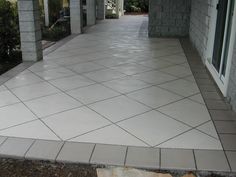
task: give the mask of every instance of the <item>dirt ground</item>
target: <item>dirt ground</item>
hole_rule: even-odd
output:
[[[71,164],[55,163],[39,161],[18,160],[8,159],[0,159],[0,177],[97,177],[96,170],[96,168],[103,168],[104,166],[81,165],[82,164]],[[196,177],[236,177],[236,175],[234,174],[228,174],[224,175],[208,173],[207,174],[202,173],[198,172],[200,173],[196,173]],[[180,171],[154,171],[157,172],[165,173],[169,173],[174,177],[181,177],[186,174],[192,172]]]

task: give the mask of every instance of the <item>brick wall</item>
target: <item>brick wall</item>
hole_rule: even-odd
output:
[[[192,0],[191,7],[190,27],[189,31],[189,35],[192,42],[198,51],[202,59],[205,60],[205,55],[207,48],[208,38],[209,34],[209,30],[210,20],[212,19],[210,15],[211,9],[214,8],[212,4],[212,0]]]
[[[149,36],[152,37],[168,37],[183,36],[187,36],[189,32],[190,10],[191,4],[191,0],[149,0]]]
[[[233,56],[232,60],[230,76],[229,81],[228,96],[231,99],[229,99],[234,110],[236,111],[236,41],[235,39],[234,50]]]

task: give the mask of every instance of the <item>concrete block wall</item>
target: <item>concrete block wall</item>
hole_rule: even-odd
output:
[[[149,36],[152,37],[170,37],[187,36],[189,33],[190,13],[191,9],[191,0],[150,0],[149,3]]]
[[[233,55],[231,67],[230,74],[229,82],[228,93],[228,97],[232,106],[234,111],[236,111],[236,39],[235,41]]]
[[[210,20],[212,19],[210,15],[211,10],[213,7],[214,9],[212,0],[192,0],[191,7],[190,27],[189,31],[189,35],[192,42],[198,51],[203,61],[204,62],[206,58],[205,55],[205,54],[207,50],[207,45],[208,41],[209,31]]]

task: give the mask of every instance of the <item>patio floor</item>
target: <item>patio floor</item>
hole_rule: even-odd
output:
[[[38,62],[4,84],[0,88],[0,135],[5,136],[37,139],[95,143],[104,144],[150,147],[194,149],[201,149],[222,150],[222,146],[213,123],[194,78],[180,43],[178,39],[148,39],[147,34],[147,17],[131,17],[124,17],[119,20],[108,20],[89,28],[87,32],[74,38],[59,48],[44,57],[44,61]]]

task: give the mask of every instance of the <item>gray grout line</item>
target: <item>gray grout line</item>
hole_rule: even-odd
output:
[[[29,111],[31,111],[31,113],[35,115],[38,120],[42,123],[50,130],[57,136],[57,139],[58,137],[61,141],[62,140],[53,130],[40,119],[27,105],[22,101],[21,100],[22,105],[23,103],[25,107],[28,108]],[[20,98],[16,95],[10,90],[9,90],[8,86],[7,88],[8,90],[20,100]]]
[[[126,164],[128,152],[128,145],[126,148],[124,163],[125,166]]]
[[[26,151],[23,156],[25,158],[26,155],[33,145],[35,144],[36,140],[34,139],[32,143]]]
[[[63,148],[66,142],[67,141],[63,141],[63,143],[58,152],[55,158],[55,161],[57,161],[57,159]]]
[[[91,160],[95,150],[96,146],[96,145],[95,143],[91,153],[89,160],[89,163],[91,163]]]
[[[195,166],[196,170],[198,169],[197,164],[195,152],[196,151],[192,150],[194,161]]]

